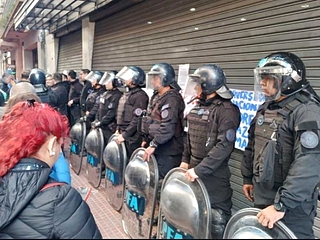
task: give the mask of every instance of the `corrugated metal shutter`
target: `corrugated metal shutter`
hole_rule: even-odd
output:
[[[190,63],[190,72],[205,63],[215,63],[222,67],[226,72],[228,84],[231,88],[238,89],[253,90],[253,69],[261,58],[275,51],[290,51],[301,57],[307,67],[307,77],[318,93],[320,93],[320,77],[319,73],[320,59],[320,1],[276,0],[243,0],[239,1],[225,0],[216,1],[208,0],[162,0],[147,0],[141,3],[96,23],[93,59],[93,69],[104,71],[113,69],[118,71],[125,65],[137,65],[148,71],[154,63],[165,61],[171,63],[177,72],[179,64]],[[240,163],[243,152],[239,150],[235,150],[230,161],[230,166],[232,173],[232,186],[234,190],[233,201],[235,210],[251,206],[242,193],[242,177],[240,171]],[[316,236],[320,238],[320,221],[317,217],[315,225]],[[189,11],[194,7],[196,11]]]
[[[79,73],[82,67],[82,32],[83,31],[79,30],[74,32],[60,38],[59,45],[58,66],[58,72],[62,72],[64,70],[74,70],[78,73]]]

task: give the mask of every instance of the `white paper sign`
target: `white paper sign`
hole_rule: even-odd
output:
[[[187,78],[188,77],[190,64],[181,64],[183,65],[179,65],[178,79],[177,81],[179,85],[182,88],[180,89],[184,89],[186,84]]]
[[[229,89],[233,92],[234,96],[232,100],[231,101],[236,105],[239,107],[241,114],[241,122],[239,127],[237,130],[236,137],[237,139],[235,144],[235,148],[242,150],[244,150],[247,145],[248,141],[248,130],[250,126],[251,120],[254,118],[257,111],[259,107],[264,101],[264,99],[260,99],[259,101],[255,101],[254,98],[254,92],[252,91],[241,90],[233,89]]]

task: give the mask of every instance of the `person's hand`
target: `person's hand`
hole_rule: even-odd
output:
[[[285,212],[281,212],[276,210],[273,205],[271,205],[261,210],[257,215],[257,216],[259,223],[266,227],[271,228],[269,229],[273,228],[274,224],[285,216]]]
[[[251,202],[255,201],[254,200],[253,195],[253,185],[251,184],[244,184],[243,187],[243,191],[246,198]]]
[[[91,123],[91,127],[94,129],[100,127],[101,124],[100,121],[95,121]]]
[[[73,100],[70,100],[68,103],[68,105],[70,108],[73,103]]]
[[[117,144],[120,144],[125,141],[125,140],[121,134],[116,138],[115,142],[116,140]]]
[[[194,182],[196,178],[197,180],[198,176],[198,174],[197,176],[194,170],[194,168],[190,169],[185,173],[185,176],[189,181]]]
[[[188,169],[189,165],[188,163],[182,162],[181,161],[180,167],[186,169]]]
[[[155,149],[156,148],[151,147],[147,147],[149,148],[146,148],[143,158],[144,161],[149,161],[150,160],[150,156],[154,153]]]
[[[91,113],[89,111],[86,111],[85,115],[87,116]]]
[[[147,143],[148,142],[144,141],[141,143],[141,147],[144,147]]]

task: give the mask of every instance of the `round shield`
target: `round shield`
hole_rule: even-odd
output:
[[[87,178],[89,182],[94,188],[98,188],[101,182],[102,168],[103,161],[103,157],[104,139],[102,130],[99,128],[97,129],[91,129],[85,140],[85,147],[87,151],[87,159],[86,170]]]
[[[172,238],[177,239],[209,239],[211,235],[211,228],[212,214],[209,197],[205,186],[201,180],[197,179],[193,182],[189,181],[185,176],[186,170],[182,168],[174,168],[168,172],[163,181],[161,192],[157,238],[160,239],[168,239]]]
[[[254,208],[246,208],[240,210],[233,215],[230,219],[226,227],[224,232],[223,239],[297,239],[295,235],[283,222],[279,221],[275,223],[274,228],[270,229],[261,225],[258,221],[258,219],[256,216],[260,211],[260,209]]]
[[[104,150],[103,157],[104,162],[106,167],[106,175],[105,173],[106,180],[105,184],[107,199],[110,204],[116,211],[120,211],[123,203],[124,181],[124,174],[125,168],[127,164],[127,157],[126,150],[124,142],[119,145],[116,141],[115,141],[119,135],[114,133],[110,138],[108,143]]]
[[[82,123],[79,122],[72,126],[72,127],[70,131],[71,144],[70,145],[70,152],[69,159],[72,170],[78,175],[79,175],[82,167],[82,161],[84,153],[84,144],[86,133],[86,127],[84,122]]]
[[[122,213],[122,223],[124,231],[133,239],[150,239],[152,234],[152,225],[154,217],[158,187],[159,176],[157,163],[155,158],[152,154],[148,162],[143,160],[143,156],[145,152],[145,148],[138,148],[133,153],[125,170],[125,187],[124,202],[121,213]]]

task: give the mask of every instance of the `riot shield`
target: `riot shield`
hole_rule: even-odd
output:
[[[126,148],[124,142],[119,145],[115,141],[120,134],[113,134],[110,138],[107,145],[104,150],[103,158],[106,168],[105,180],[105,184],[107,199],[110,204],[116,211],[120,211],[122,207],[123,202],[123,198],[124,188],[125,187],[124,182],[125,167],[127,166],[127,159]]]
[[[158,183],[159,179],[158,166],[155,157],[151,155],[149,162],[143,160],[143,156],[145,152],[145,148],[138,148],[133,153],[125,170],[125,186],[124,203],[122,207],[122,223],[124,231],[133,239],[151,239],[152,227],[156,203],[156,198],[158,190]]]
[[[236,212],[230,219],[226,227],[224,232],[223,239],[298,239],[295,235],[283,222],[279,221],[275,223],[272,229],[263,226],[258,222],[258,218],[256,216],[260,211],[260,209],[254,208],[245,208]]]
[[[80,172],[82,167],[82,161],[84,153],[84,147],[86,132],[86,126],[85,122],[77,122],[77,123],[73,125],[70,131],[70,136],[71,140],[70,151],[69,160],[71,167],[78,176]]]
[[[91,129],[85,140],[85,147],[87,151],[86,173],[88,181],[94,188],[98,188],[101,182],[101,178],[103,165],[103,156],[104,142],[104,138],[102,130],[99,128],[95,129]]]
[[[209,239],[211,236],[211,228],[212,214],[210,200],[205,186],[201,180],[197,179],[193,182],[186,179],[185,174],[187,170],[178,167],[173,169],[168,172],[163,181],[160,197],[159,215],[157,235],[157,239]]]

